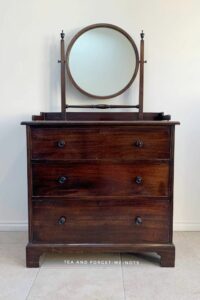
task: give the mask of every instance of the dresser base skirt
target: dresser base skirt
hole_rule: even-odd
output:
[[[108,253],[112,252],[134,253],[153,252],[157,253],[160,257],[160,266],[165,267],[175,267],[175,246],[172,244],[60,244],[28,243],[26,249],[26,266],[30,268],[35,268],[39,267],[40,256],[45,253],[82,253],[86,252],[97,253]]]

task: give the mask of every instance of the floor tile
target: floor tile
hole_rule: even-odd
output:
[[[161,268],[156,270],[155,267],[150,268],[145,270],[143,269],[135,271],[131,268],[123,267],[123,271],[124,285],[125,290],[126,300],[132,300],[136,299],[145,300],[186,300],[191,299],[200,300],[199,273],[198,269],[194,272],[190,271],[185,272],[171,268]]]
[[[190,232],[185,234],[185,245],[186,243],[188,248],[189,246],[191,250],[192,249],[195,254],[196,255],[197,255],[200,260],[200,232]]]
[[[25,300],[36,277],[39,269],[27,269],[25,266],[25,252],[24,245],[16,244],[1,244],[0,247],[0,300]]]
[[[199,282],[200,274],[200,260],[193,249],[198,243],[198,238],[193,234],[191,235],[194,243],[190,243],[190,233],[184,233],[180,232],[174,234],[174,241],[176,248],[176,264],[175,268],[160,268],[156,255],[152,253],[151,258],[145,259],[140,255],[133,256],[124,254],[122,257],[122,264],[124,284],[126,300],[133,300],[138,299],[143,300],[148,300],[152,299],[157,300],[200,300],[200,286]],[[139,263],[132,267],[128,264],[123,263],[134,258],[134,260],[138,259]]]
[[[176,266],[176,270],[180,269],[184,269],[190,271],[200,266],[200,256],[199,251],[200,247],[199,238],[199,233],[197,232],[178,232],[174,234],[174,242],[176,249],[176,261],[175,259]]]
[[[0,272],[3,267],[7,267],[11,268],[16,267],[21,267],[19,268],[25,267],[25,248],[23,244],[0,244],[0,265],[1,267]]]
[[[176,268],[160,268],[158,256],[154,253],[146,254],[121,254],[122,263],[120,263],[120,254],[75,254],[71,255],[67,254],[53,255],[47,253],[41,268],[29,269],[25,268],[25,246],[27,242],[27,233],[23,232],[0,232],[0,300],[41,300],[46,299],[53,300],[57,299],[82,300],[132,300],[136,299],[145,300],[151,299],[158,300],[200,300],[200,286],[199,282],[200,274],[200,232],[174,232],[174,243],[176,247]]]
[[[34,283],[27,300],[56,300],[54,299],[65,300],[67,299],[72,300],[124,300],[124,294],[122,276],[121,268],[104,268],[60,269],[47,269],[43,268],[38,275]]]
[[[28,233],[26,232],[0,232],[0,244],[16,244],[16,243],[20,244],[22,243],[26,245],[28,241]]]

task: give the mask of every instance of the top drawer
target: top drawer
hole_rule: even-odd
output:
[[[125,160],[136,159],[170,159],[170,128],[167,126],[141,126],[133,127],[129,126],[125,127],[110,127],[106,126],[91,128],[86,127],[58,128],[32,128],[31,132],[32,148],[32,159],[63,160],[73,159],[77,160],[86,159],[121,159]]]

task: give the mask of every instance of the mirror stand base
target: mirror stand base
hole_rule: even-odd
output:
[[[69,121],[139,121],[138,118],[138,113],[136,112],[66,112],[66,115],[64,120]],[[63,117],[62,113],[56,112],[41,112],[40,115],[33,115],[32,118],[33,121],[45,120],[46,121],[62,121]],[[143,121],[159,121],[170,120],[171,116],[170,115],[166,115],[165,116],[163,112],[156,113],[158,112],[146,112],[148,113],[143,113]]]

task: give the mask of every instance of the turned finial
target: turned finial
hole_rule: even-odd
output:
[[[62,40],[63,40],[65,35],[63,31],[63,29],[60,35]]]
[[[142,30],[140,35],[142,40],[144,39],[144,35],[145,35],[143,31],[144,30]]]

